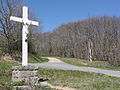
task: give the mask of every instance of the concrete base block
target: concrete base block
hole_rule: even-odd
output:
[[[14,82],[23,81],[27,83],[34,83],[35,84],[36,82],[37,84],[39,79],[37,73],[38,67],[32,66],[15,66],[13,67],[12,68],[12,81]]]
[[[15,82],[23,81],[29,85],[18,86],[14,86],[13,90],[40,90],[37,88],[43,87],[47,87],[48,86],[47,83],[41,82],[39,82],[39,78],[37,73],[38,67],[32,66],[28,65],[30,66],[16,66],[12,67],[12,81]]]

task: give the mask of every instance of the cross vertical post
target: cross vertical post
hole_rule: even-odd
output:
[[[24,6],[23,7],[23,23],[22,36],[22,65],[26,65],[24,66],[28,65],[28,42],[27,38],[28,34],[28,27],[27,23],[28,19],[28,8]]]

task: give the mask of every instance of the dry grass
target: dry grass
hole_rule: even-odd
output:
[[[83,60],[74,58],[63,58],[59,57],[57,58],[67,63],[72,64],[78,66],[92,67],[97,68],[105,69],[112,70],[120,70],[120,66],[111,66],[108,62],[104,61],[95,61],[91,62],[87,60]]]
[[[75,71],[69,71],[59,70],[43,69],[39,69],[39,74],[45,78],[48,78],[49,80],[48,82],[53,85],[56,86],[67,87],[74,88],[80,90],[119,90],[120,88],[120,78],[113,77],[101,74],[87,72]]]

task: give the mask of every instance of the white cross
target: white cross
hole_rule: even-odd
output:
[[[28,43],[27,43],[28,29],[29,25],[34,25],[38,26],[39,24],[39,23],[34,21],[28,20],[28,7],[24,6],[23,7],[23,14],[22,18],[11,16],[10,19],[11,20],[23,23],[22,36],[22,64],[23,66],[27,66],[28,64]]]

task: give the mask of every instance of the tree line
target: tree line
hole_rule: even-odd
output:
[[[39,46],[40,54],[44,56],[55,56],[66,57],[70,57],[84,59],[92,61],[93,60],[97,60],[108,61],[110,64],[115,65],[120,65],[120,18],[115,16],[99,16],[97,17],[90,17],[87,19],[69,23],[60,25],[60,26],[51,32],[40,33],[39,36]]]

